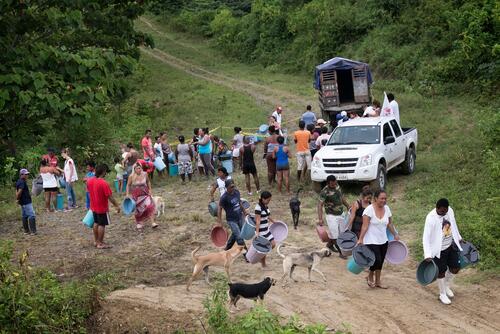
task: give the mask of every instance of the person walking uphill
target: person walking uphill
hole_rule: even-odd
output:
[[[120,207],[112,195],[112,191],[105,179],[106,174],[108,170],[108,166],[104,164],[96,166],[95,177],[88,179],[87,184],[90,197],[90,209],[92,210],[94,219],[93,232],[95,244],[95,247],[99,249],[104,249],[111,248],[111,246],[104,243],[105,227],[110,224],[109,209],[108,201],[114,205],[117,213],[120,213]]]
[[[297,168],[297,178],[300,183],[302,172],[304,172],[303,176],[303,180],[307,179],[307,172],[311,167],[311,159],[312,161],[311,153],[309,149],[309,143],[311,139],[311,133],[305,129],[305,122],[300,120],[299,125],[299,130],[294,132],[294,141],[296,144]]]
[[[219,200],[218,213],[218,226],[222,226],[222,209],[225,210],[227,223],[232,233],[226,244],[225,250],[231,249],[235,242],[241,246],[245,245],[244,241],[240,234],[243,223],[243,218],[247,213],[242,204],[239,191],[235,187],[234,181],[231,179],[226,179],[225,184],[226,191]]]
[[[311,105],[307,105],[306,110],[307,111],[303,113],[300,119],[300,120],[305,122],[305,126],[307,127],[310,124],[314,125],[315,124],[317,120],[316,116],[311,110]]]
[[[342,204],[349,210],[349,205],[343,195],[334,175],[329,175],[327,178],[327,184],[320,193],[318,207],[318,217],[319,225],[323,227],[323,206],[325,211],[328,228],[327,230],[330,240],[327,244],[327,247],[333,251],[339,253],[339,257],[346,259],[346,257],[342,254],[340,249],[336,242],[338,237],[341,232],[341,227],[344,221]]]
[[[24,232],[26,235],[30,234],[35,235],[37,234],[36,225],[36,219],[35,212],[33,208],[32,201],[28,186],[26,181],[29,175],[29,171],[24,168],[20,170],[20,177],[16,184],[16,199],[17,203],[21,206],[22,220],[22,224]]]
[[[370,204],[363,212],[363,223],[359,239],[357,244],[365,244],[372,250],[375,255],[375,263],[369,269],[369,274],[367,278],[367,285],[372,288],[376,287],[383,289],[388,288],[381,283],[381,272],[388,246],[387,229],[394,235],[395,240],[399,240],[399,236],[396,231],[393,222],[391,210],[386,204],[387,200],[387,195],[385,191],[381,190],[377,190],[374,194],[374,203]]]
[[[439,272],[437,281],[439,289],[439,300],[444,304],[450,304],[454,295],[450,287],[454,277],[460,270],[459,257],[459,251],[462,251],[461,243],[463,242],[455,218],[453,209],[449,205],[449,201],[444,198],[437,200],[436,207],[426,216],[422,242],[423,240],[424,257],[426,261],[434,261],[438,267]]]
[[[266,138],[264,148],[264,157],[266,160],[267,168],[267,172],[268,182],[271,187],[276,181],[276,160],[273,156],[272,152],[274,151],[274,147],[278,146],[277,137],[278,139],[278,134],[274,126],[270,125],[268,129],[269,136]]]
[[[71,210],[77,208],[75,195],[74,188],[74,184],[78,179],[76,168],[75,164],[73,160],[70,156],[70,152],[68,148],[64,148],[61,152],[61,156],[65,159],[64,168],[64,175],[66,183],[66,190],[67,194],[68,204],[67,210]]]
[[[252,195],[251,188],[250,173],[253,177],[256,188],[257,193],[261,192],[260,191],[260,185],[257,171],[256,166],[254,160],[254,153],[257,147],[253,144],[250,144],[249,136],[245,136],[244,141],[244,145],[240,149],[241,163],[241,167],[242,171],[245,176],[246,184],[248,195]]]

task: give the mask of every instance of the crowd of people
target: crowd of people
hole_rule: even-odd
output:
[[[177,137],[178,143],[171,145],[165,132],[161,132],[152,140],[152,130],[146,130],[140,142],[140,148],[136,150],[133,143],[121,144],[121,155],[114,159],[114,171],[116,179],[116,190],[135,202],[134,216],[137,230],[142,232],[147,222],[154,228],[159,227],[155,220],[155,203],[152,192],[152,180],[155,173],[161,178],[169,176],[169,165],[176,164],[181,182],[192,181],[194,172],[199,173],[200,179],[213,177],[214,181],[210,188],[209,199],[215,202],[215,193],[219,191],[217,222],[222,226],[222,214],[224,210],[227,225],[232,232],[225,249],[230,249],[234,243],[245,245],[241,232],[245,217],[251,211],[243,206],[240,193],[230,172],[218,162],[221,155],[228,156],[233,163],[232,167],[244,174],[247,194],[252,195],[252,177],[259,199],[254,211],[257,235],[268,239],[274,249],[275,243],[270,227],[274,222],[269,209],[272,193],[266,189],[262,192],[255,160],[256,144],[251,136],[245,136],[240,127],[235,127],[232,142],[229,146],[220,138],[211,134],[208,128],[195,128],[192,138],[188,142],[182,134]],[[327,246],[345,260],[337,241],[339,234],[348,229],[356,234],[359,244],[367,245],[376,257],[375,263],[369,268],[367,283],[370,288],[386,288],[381,279],[381,272],[388,246],[387,229],[399,240],[399,236],[394,226],[392,213],[387,203],[387,193],[383,190],[373,191],[366,186],[362,188],[359,198],[352,203],[348,203],[335,177],[330,175],[320,193],[317,209],[319,225],[327,224],[328,241]],[[446,199],[440,199],[426,218],[423,240],[424,255],[427,261],[434,260],[439,268],[439,299],[446,305],[454,295],[450,288],[453,277],[459,271],[458,252],[463,241],[458,230],[453,212]],[[40,162],[39,176],[34,182],[33,188],[40,187],[44,193],[46,211],[50,213],[60,208],[67,212],[78,208],[78,200],[74,190],[78,179],[78,170],[69,148],[64,148],[59,152],[64,161],[61,169],[54,149],[49,149]],[[290,195],[290,173],[292,154],[284,135],[283,108],[278,106],[270,117],[263,149],[267,170],[268,189],[282,193],[283,189]],[[109,202],[120,212],[120,207],[105,177],[110,171],[107,165],[87,161],[85,174],[86,208],[92,211],[94,220],[93,231],[95,247],[99,249],[111,248],[104,241],[105,227],[110,223]],[[317,151],[327,144],[330,136],[326,121],[316,116],[308,105],[292,137],[295,147],[296,169],[296,179],[300,184],[309,180],[311,161]],[[30,172],[23,167],[16,185],[16,200],[21,207],[23,231],[27,234],[37,235],[36,216],[27,182]],[[366,108],[363,117],[387,116],[388,110],[382,110],[379,101],[373,101],[373,105]],[[390,113],[399,119],[399,109],[392,93],[388,95]],[[66,190],[67,204],[63,209],[57,202],[62,187]],[[159,158],[165,164],[165,169],[155,172],[155,161]],[[347,114],[341,114],[340,122],[348,121]],[[266,267],[265,256],[260,263]]]

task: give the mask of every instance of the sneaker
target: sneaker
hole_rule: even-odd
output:
[[[251,192],[246,193],[250,196],[252,196],[254,194]]]
[[[451,304],[451,301],[446,294],[441,294],[439,295],[439,299],[443,304],[447,305]]]
[[[452,291],[447,285],[445,288],[445,289],[447,297],[452,298],[454,297],[454,293]]]

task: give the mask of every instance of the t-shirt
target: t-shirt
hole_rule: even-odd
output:
[[[48,166],[51,167],[57,167],[58,163],[58,159],[57,156],[53,155],[55,156],[51,157],[47,154],[42,156],[42,159],[48,162]]]
[[[444,219],[443,218],[442,225],[442,229],[443,235],[442,242],[441,251],[445,250],[450,247],[453,241],[453,237],[451,228],[451,224],[448,220]]]
[[[276,120],[277,123],[281,126],[282,121],[282,117],[280,112],[279,114],[277,111],[274,111],[272,114],[272,115]]]
[[[78,180],[78,178],[76,168],[73,159],[69,158],[70,159],[65,160],[64,166],[64,170],[65,180],[68,182],[74,182]],[[70,178],[71,176],[71,180]]]
[[[119,163],[117,163],[114,168],[115,168],[115,170],[118,178],[119,176],[123,177],[124,173],[124,167]]]
[[[221,197],[226,192],[225,181],[229,179],[232,179],[230,175],[229,175],[223,180],[219,177],[217,178],[215,183],[214,184],[215,188],[218,189],[219,189],[220,195]]]
[[[225,210],[226,214],[226,220],[231,221],[240,222],[242,215],[242,210],[240,206],[240,195],[239,191],[235,189],[232,193],[226,191],[222,197],[220,198],[219,205]]]
[[[395,118],[397,120],[398,124],[400,124],[400,120],[399,109],[398,103],[394,100],[389,103],[389,107],[391,108],[392,114]]]
[[[191,157],[190,153],[191,149],[189,144],[183,143],[185,144],[178,144],[176,150],[177,148],[178,161],[181,162],[185,162],[189,163],[191,161]]]
[[[296,140],[296,151],[299,152],[304,152],[309,151],[309,143],[311,135],[310,131],[304,130],[299,130],[294,132],[294,140]]]
[[[101,214],[107,213],[109,211],[108,198],[112,195],[112,191],[110,187],[107,182],[103,179],[94,177],[87,181],[87,185],[89,193],[90,199],[90,208],[94,213]]]
[[[330,135],[326,133],[324,133],[319,136],[316,141],[317,148],[321,148],[321,147],[325,146],[328,141],[330,137]],[[323,140],[326,140],[325,145],[323,145]]]
[[[143,138],[141,141],[141,146],[143,150],[143,153],[144,159],[148,159],[148,158],[152,157],[152,142],[150,138],[144,137]]]
[[[301,120],[305,122],[305,123],[306,128],[308,124],[314,124],[316,121],[317,120],[315,114],[311,111],[307,111],[302,115]]]
[[[374,244],[378,245],[386,243],[388,240],[386,231],[389,219],[392,215],[391,211],[387,205],[384,206],[384,215],[381,220],[376,216],[373,204],[370,204],[363,212],[363,216],[368,216],[370,220],[370,224],[366,233],[363,240],[364,244]]]
[[[16,183],[16,191],[20,189],[22,189],[21,195],[18,201],[19,205],[25,205],[31,203],[32,203],[31,195],[30,195],[28,186],[27,185],[26,180],[22,179],[19,179]]]
[[[331,215],[340,215],[343,213],[342,192],[339,186],[334,189],[329,188],[331,187],[325,186],[320,193],[320,201],[322,202],[325,209],[325,213]]]
[[[161,158],[163,161],[164,156],[162,148],[162,144],[160,143],[155,143],[154,146],[155,154]]]

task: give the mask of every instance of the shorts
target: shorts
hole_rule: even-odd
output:
[[[123,180],[123,175],[118,175],[117,174],[116,179],[120,181]]]
[[[31,218],[31,217],[35,218],[35,214],[34,209],[32,203],[27,203],[29,204],[22,205],[21,208],[22,214],[22,218]]]
[[[458,249],[454,243],[440,253],[440,258],[434,257],[434,261],[438,267],[440,274],[445,273],[448,268],[456,269],[460,268],[459,259],[459,253]]]
[[[191,162],[178,162],[179,175],[192,174],[193,172],[193,170]]]
[[[44,188],[44,191],[47,192],[58,192],[59,188],[58,190],[58,187],[54,187],[50,188]]]
[[[336,215],[326,214],[326,220],[328,227],[327,233],[330,239],[337,239],[341,231],[340,231],[343,225],[344,221],[344,220],[343,216],[339,215],[338,216]]]
[[[277,165],[276,168],[277,171],[282,171],[289,170],[289,164],[285,164],[287,165]]]
[[[98,224],[96,225],[105,226],[110,224],[110,222],[109,213],[107,213],[99,214],[94,212],[93,215],[94,219],[94,223]]]
[[[302,170],[304,169],[305,165],[306,165],[309,170],[311,167],[311,159],[312,161],[311,153],[310,151],[306,151],[304,152],[300,152],[296,154],[297,160],[297,170],[301,171]]]
[[[238,158],[240,156],[240,152],[239,148],[235,148],[234,150],[233,148],[232,155],[234,158]]]
[[[255,164],[250,164],[252,165],[244,165],[242,166],[242,170],[243,174],[250,174],[254,175],[258,173],[257,172]]]

